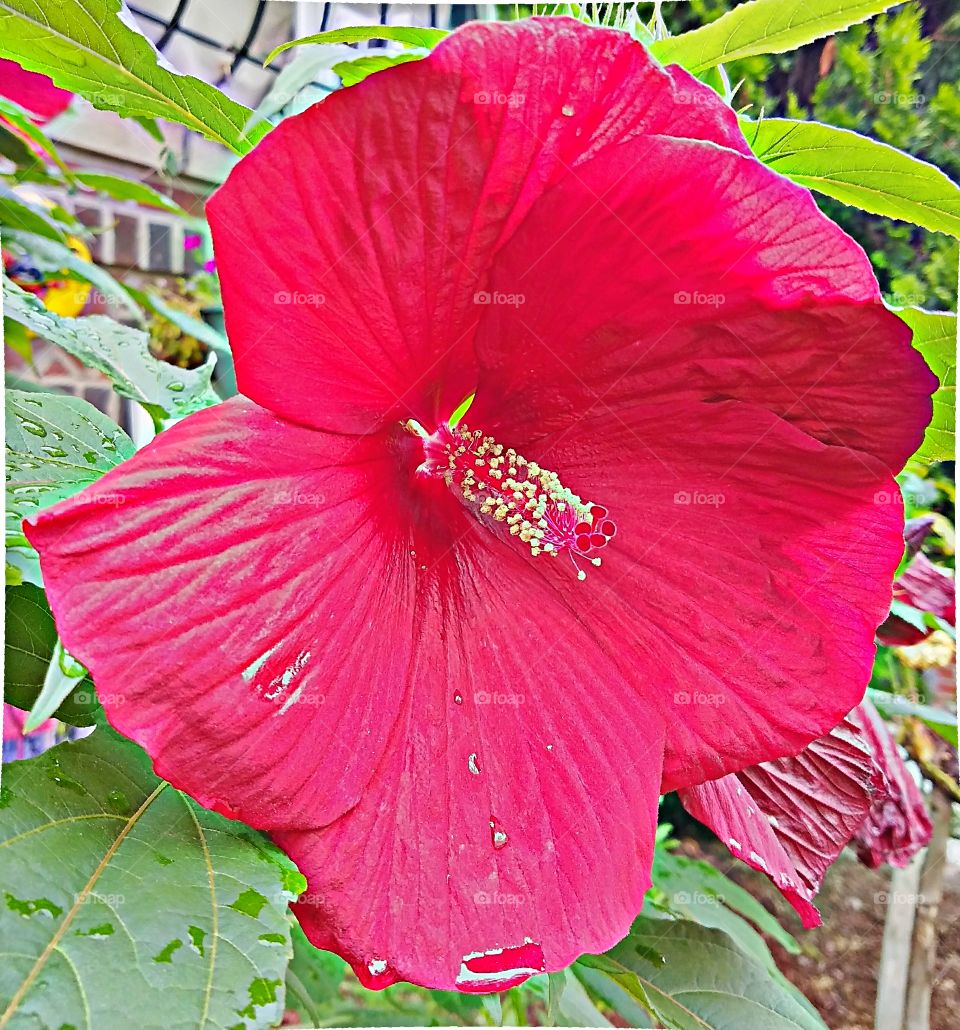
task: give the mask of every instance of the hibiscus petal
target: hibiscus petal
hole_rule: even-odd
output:
[[[602,568],[590,570],[576,597],[576,617],[621,662],[625,679],[661,712],[667,727],[664,791],[698,783],[797,751],[836,725],[863,696],[875,653],[874,632],[889,608],[891,579],[902,551],[901,508],[874,500],[878,494],[897,490],[885,466],[865,454],[823,444],[762,409],[728,401],[711,404],[650,406],[586,417],[524,456],[556,471],[567,488],[608,509],[618,531],[603,551]],[[545,578],[567,592],[565,562],[538,560]]]
[[[73,94],[56,86],[51,78],[41,73],[29,71],[14,61],[7,59],[0,59],[0,95],[13,101],[34,115],[34,121],[41,126],[62,112],[71,102]]]
[[[907,567],[894,583],[893,595],[895,599],[911,606],[922,612],[929,612],[953,626],[956,619],[956,595],[954,581],[951,576],[931,561],[922,553],[917,553],[912,559]]]
[[[208,806],[261,827],[320,825],[356,803],[385,747],[400,704],[399,685],[410,657],[413,626],[413,581],[371,500],[389,486],[395,465],[381,440],[339,437],[293,426],[239,398],[199,413],[175,426],[87,490],[35,516],[24,528],[38,550],[56,623],[66,648],[90,669],[111,723],[150,752],[158,773]]]
[[[822,440],[865,450],[898,471],[920,443],[937,381],[910,343],[910,329],[883,305],[868,261],[861,248],[818,211],[810,194],[751,158],[702,142],[649,137],[632,141],[573,170],[534,205],[524,223],[496,258],[489,290],[506,301],[487,308],[476,341],[481,370],[476,420],[490,431],[526,420],[528,437],[565,427],[589,411],[651,400],[695,401],[734,398],[763,406]]]
[[[867,817],[856,835],[857,854],[861,861],[872,869],[886,862],[903,869],[918,851],[928,843],[932,834],[932,825],[924,800],[887,727],[871,702],[865,701],[852,715],[862,730],[870,746],[877,769],[884,782]]]
[[[562,970],[583,952],[602,952],[625,936],[649,886],[662,750],[662,727],[641,696],[625,688],[616,667],[571,616],[567,600],[542,587],[529,562],[492,537],[493,547],[465,564],[457,605],[428,603],[421,606],[416,651],[405,703],[383,762],[359,804],[329,828],[313,833],[284,832],[274,837],[308,877],[308,891],[295,910],[311,941],[347,957],[366,986],[380,988],[402,979],[435,988],[481,991],[501,990],[536,972]]]
[[[680,799],[689,813],[709,827],[738,859],[767,874],[799,914],[805,927],[820,926],[821,916],[812,902],[826,871],[853,836],[870,811],[874,789],[879,786],[870,750],[857,723],[850,717],[825,736],[813,742],[798,755],[762,764],[679,792]]]
[[[746,151],[734,114],[716,96],[679,69],[663,70],[628,35],[553,17],[508,25],[470,25],[449,36],[428,58],[392,69],[283,121],[232,173],[208,206],[240,392],[295,421],[328,429],[363,432],[396,410],[426,423],[439,414],[447,417],[476,384],[471,338],[484,302],[485,274],[495,249],[514,229],[544,190],[572,167],[615,149],[622,141],[648,132],[708,139]],[[292,377],[302,386],[290,391]]]
[[[441,485],[409,481],[421,442],[404,434],[351,438],[291,425],[242,398],[189,417],[82,493],[37,515],[25,529],[37,549],[64,646],[90,668],[110,721],[149,750],[159,774],[211,807],[273,832],[309,878],[311,893],[298,912],[312,939],[347,956],[372,987],[402,979],[437,987],[491,991],[543,970],[562,969],[584,950],[604,950],[625,935],[649,884],[663,748],[663,723],[642,696],[626,689],[618,666],[571,616],[572,599],[546,589],[524,553],[487,532]]]

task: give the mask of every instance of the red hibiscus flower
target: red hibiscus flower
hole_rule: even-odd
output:
[[[882,719],[868,700],[863,702],[838,726],[797,755],[762,764],[679,792],[684,807],[696,818],[711,828],[736,857],[767,874],[801,917],[804,927],[819,926],[822,918],[813,901],[826,872],[845,846],[854,840],[860,859],[873,868],[885,861],[902,867],[929,841],[932,829],[923,799]]]
[[[13,101],[30,112],[36,124],[43,125],[65,110],[73,98],[73,94],[56,86],[48,76],[24,69],[14,61],[0,58],[0,95]]]
[[[555,18],[460,29],[426,58],[374,76],[281,123],[233,172],[208,207],[241,397],[185,419],[86,492],[38,515],[26,531],[38,548],[64,645],[90,668],[114,725],[147,748],[159,773],[210,806],[271,832],[309,877],[297,914],[312,941],[346,956],[369,987],[404,979],[437,988],[492,991],[611,945],[625,934],[648,886],[658,795],[802,749],[860,701],[902,546],[900,509],[874,502],[921,440],[935,380],[910,346],[910,330],[883,307],[864,252],[819,213],[809,194],[752,159],[732,111],[681,69],[662,69],[628,36]],[[452,413],[473,396],[465,421],[451,425]],[[105,490],[122,506],[87,503]]]

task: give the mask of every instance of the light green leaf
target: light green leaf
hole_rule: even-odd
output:
[[[955,429],[956,374],[957,352],[957,315],[951,313],[927,311],[918,307],[892,308],[914,331],[913,345],[922,355],[941,383],[933,397],[933,416],[920,447],[912,459],[925,464],[943,460],[954,460],[956,456]]]
[[[708,863],[688,858],[673,851],[658,848],[655,853],[653,869],[653,884],[666,896],[666,903],[671,912],[706,926],[724,930],[744,952],[770,968],[775,968],[772,957],[762,937],[743,920],[748,920],[791,953],[798,954],[801,949],[795,938],[783,928],[774,916],[746,890],[735,883]]]
[[[281,69],[268,93],[263,98],[254,113],[255,116],[266,118],[274,116],[285,108],[322,73],[332,70],[337,63],[355,54],[356,51],[344,45],[308,47],[298,53]]]
[[[868,695],[884,717],[903,716],[913,716],[919,718],[932,730],[956,747],[958,742],[958,724],[956,714],[930,705],[914,702],[906,698],[876,689],[868,689]]]
[[[819,123],[773,118],[755,122],[741,118],[741,127],[755,154],[766,164],[803,186],[869,212],[906,221],[933,230],[960,237],[960,187],[936,167],[892,147],[849,130]]]
[[[35,124],[27,111],[19,105],[5,97],[0,97],[0,112],[6,121],[13,126],[43,152],[57,166],[64,177],[69,181],[72,177],[72,172],[60,157],[51,141]]]
[[[752,0],[736,7],[708,25],[655,42],[650,49],[659,62],[680,64],[694,74],[724,62],[756,55],[786,52],[862,21],[895,5],[898,0]]]
[[[660,1023],[676,1030],[696,1030],[747,1027],[766,1030],[825,1030],[824,1024],[795,988],[738,949],[726,933],[686,920],[671,920],[642,916],[636,920],[629,936],[606,955],[621,971],[616,978],[624,984],[632,975]]]
[[[4,279],[5,309],[7,316],[61,347],[86,365],[102,372],[109,378],[117,393],[141,404],[157,422],[165,418],[178,418],[220,402],[210,383],[216,355],[210,355],[207,363],[198,369],[186,370],[157,359],[150,353],[147,334],[141,330],[125,326],[107,317],[97,315],[75,318],[57,316],[44,307],[40,301]]]
[[[91,189],[119,200],[132,200],[144,205],[156,207],[183,217],[188,217],[187,212],[171,199],[145,183],[130,180],[107,174],[81,171],[74,174],[75,180]]]
[[[141,32],[129,10],[118,0],[0,0],[0,56],[16,61],[24,67],[50,76],[57,85],[82,96],[98,108],[141,118],[159,118],[181,124],[243,155],[269,130],[269,123],[259,123],[244,132],[251,112],[208,83],[176,71]]]
[[[413,51],[390,55],[380,55],[360,57],[353,60],[340,62],[334,65],[332,70],[338,74],[344,87],[348,87],[354,85],[379,71],[401,64],[420,60],[427,55],[427,51]]]
[[[26,546],[21,526],[23,520],[39,510],[75,494],[96,481],[106,472],[134,454],[136,448],[120,427],[84,400],[71,396],[6,390],[5,398],[7,495],[6,508],[6,532],[8,544]],[[98,503],[111,503],[106,494]]]
[[[270,52],[263,64],[268,65],[281,53],[293,47],[309,44],[355,43],[375,39],[393,41],[405,46],[431,49],[448,34],[446,30],[422,27],[391,25],[345,27],[327,31],[283,43]]]
[[[5,234],[9,229],[31,233],[61,243],[66,242],[63,228],[46,210],[26,202],[13,192],[0,184],[0,226]]]
[[[329,1016],[331,1008],[339,999],[338,991],[346,973],[347,967],[343,959],[329,952],[317,949],[308,941],[299,926],[295,925],[292,932],[293,956],[286,973],[287,1007],[297,1011],[303,1023],[310,1026],[319,1026]]]
[[[78,1026],[123,1030],[134,1024],[175,1030],[278,1026],[284,1012],[284,975],[291,952],[287,905],[306,884],[278,849],[241,824],[202,809],[152,773],[149,758],[135,745],[101,725],[86,740],[58,745],[37,758],[12,764],[5,772],[0,817],[0,859],[5,870],[0,918],[0,940],[13,943],[0,966],[0,1021],[51,1027]]]
[[[33,731],[54,714],[60,706],[87,676],[87,670],[69,655],[58,640],[55,645],[40,692],[30,711],[24,726],[25,733]]]
[[[80,257],[67,245],[26,232],[12,231],[5,234],[6,241],[18,243],[40,267],[49,272],[66,271],[76,278],[88,282],[102,292],[104,296],[127,309],[137,322],[142,322],[142,313],[125,287],[105,270],[93,262]]]

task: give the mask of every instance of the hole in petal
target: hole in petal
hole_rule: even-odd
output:
[[[528,939],[522,945],[468,954],[463,957],[456,983],[457,988],[462,991],[476,993],[505,990],[522,982],[532,976],[544,971],[545,963],[542,947]]]

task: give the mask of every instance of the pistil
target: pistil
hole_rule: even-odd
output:
[[[569,555],[580,581],[587,577],[580,560],[599,567],[602,561],[598,553],[616,534],[616,526],[605,507],[583,499],[561,483],[558,475],[497,442],[494,438],[460,423],[455,428],[443,422],[434,433],[428,433],[417,421],[409,420],[403,428],[422,439],[425,458],[416,472],[425,477],[442,479],[463,504],[472,509],[480,521],[505,531],[525,545],[533,557]]]

